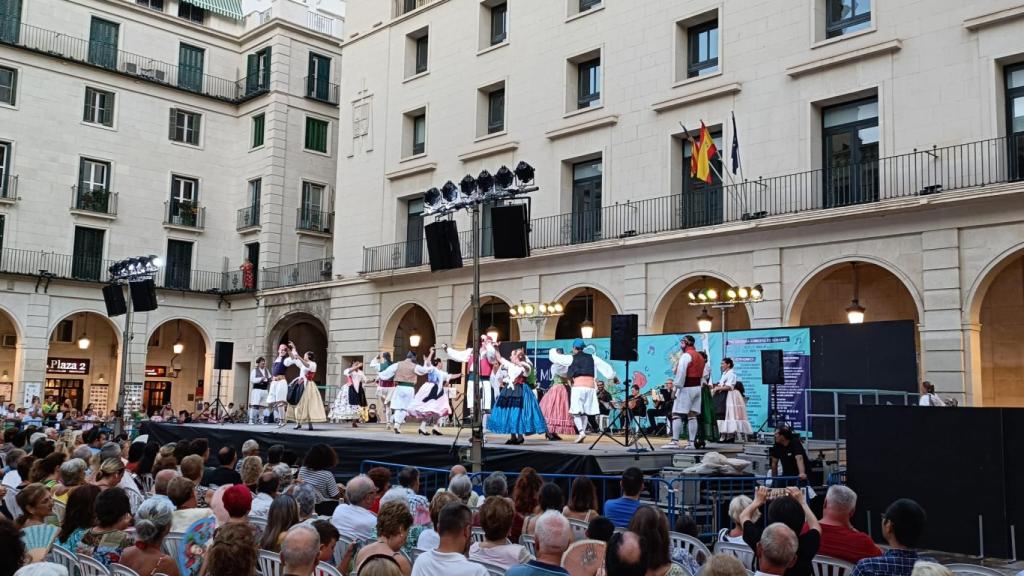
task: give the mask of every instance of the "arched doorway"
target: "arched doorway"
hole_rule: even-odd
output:
[[[496,296],[481,296],[480,313],[479,319],[481,332],[486,334],[489,328],[495,328],[499,341],[519,341],[521,337],[519,324],[511,319],[509,313],[509,304],[501,298]],[[457,325],[453,344],[457,347],[470,347],[473,339],[472,330],[472,306],[470,305],[462,312]]]
[[[864,261],[849,261],[830,265],[807,280],[798,290],[789,309],[789,326],[808,326],[849,323],[848,311],[856,298],[858,305],[863,308],[863,322],[901,320],[919,321],[918,304],[905,283],[891,271],[879,265]]]
[[[687,294],[692,290],[700,290],[706,288],[714,288],[720,294],[725,294],[725,290],[732,284],[724,280],[709,276],[697,276],[681,280],[668,290],[657,305],[648,324],[648,334],[667,334],[690,333],[698,331],[697,318],[703,309],[690,305]],[[722,309],[708,308],[707,312],[712,319],[711,332],[718,332],[722,330],[723,309],[725,318],[725,327],[727,331],[747,330],[751,328],[749,313],[747,305],[736,305],[731,308]]]
[[[395,361],[404,359],[408,352],[414,352],[419,363],[423,357],[436,342],[436,335],[433,322],[431,317],[424,308],[417,304],[410,303],[401,306],[394,312],[387,325],[382,343],[385,348],[390,347]]]
[[[268,365],[272,363],[277,351],[279,344],[292,342],[300,355],[312,351],[317,365],[317,369],[314,379],[322,393],[325,386],[328,368],[327,341],[327,331],[322,322],[310,313],[299,312],[287,315],[279,320],[271,331],[267,352],[256,356],[266,356]],[[286,375],[289,381],[299,375],[298,369],[293,366],[288,368]]]
[[[157,326],[148,338],[146,361],[144,371],[142,405],[144,411],[150,415],[168,402],[177,410],[183,409],[193,410],[197,401],[201,401],[208,393],[216,391],[216,381],[206,382],[208,342],[205,335],[197,325],[187,319],[171,319]]]
[[[20,331],[13,317],[5,311],[0,308],[0,401],[5,407],[7,403],[14,401],[14,383],[18,381],[18,350],[20,342]]]
[[[1024,328],[1024,254],[1018,254],[1008,258],[989,273],[983,284],[984,290],[975,296],[975,300],[980,299],[980,306],[975,306],[976,321],[980,324],[980,349],[972,359],[972,370],[980,371],[981,391],[981,404],[985,406],[1024,407]]]
[[[117,384],[120,380],[120,336],[118,330],[106,316],[95,312],[83,311],[69,315],[56,323],[50,333],[43,396],[53,396],[60,405],[67,399],[75,410],[83,411],[91,404],[96,415],[107,414],[115,408]]]
[[[551,334],[551,323],[547,323],[545,327],[546,338],[565,339],[572,339],[586,336],[583,328],[589,324],[594,329],[591,338],[604,338],[610,336],[611,328],[610,316],[618,313],[616,306],[608,296],[600,290],[589,287],[581,287],[568,292],[556,300],[563,303],[564,312],[555,325]]]

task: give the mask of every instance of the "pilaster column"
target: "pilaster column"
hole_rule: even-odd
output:
[[[971,392],[967,387],[964,359],[964,345],[961,320],[962,310],[961,302],[959,238],[957,229],[944,229],[922,233],[922,265],[924,314],[919,324],[922,372],[925,380],[929,380],[940,395],[944,394],[963,399]]]
[[[638,334],[647,334],[647,288],[646,265],[642,263],[626,265],[623,270],[623,314],[636,314],[638,318]]]
[[[763,301],[751,305],[753,313],[751,320],[751,328],[764,328],[777,327],[786,325],[788,319],[783,319],[784,307],[782,300],[781,269],[781,250],[777,248],[756,250],[753,253],[753,284],[761,284],[763,291]]]

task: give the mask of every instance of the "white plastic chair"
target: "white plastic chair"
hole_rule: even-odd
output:
[[[1002,572],[984,566],[960,563],[946,564],[945,567],[951,571],[957,576],[1006,576]]]
[[[696,538],[688,535],[672,531],[669,532],[670,545],[670,549],[681,548],[688,553],[696,560],[698,564],[703,565],[711,556],[711,552],[703,542]]]
[[[521,534],[519,543],[525,547],[532,556],[536,557],[536,543],[535,536],[527,534]]]
[[[496,565],[481,561],[471,561],[474,563],[484,567],[488,572],[489,576],[504,576],[506,573],[506,569],[502,567]]]
[[[848,576],[853,573],[854,564],[828,556],[818,555],[812,559],[812,568],[815,576]]]
[[[259,571],[262,576],[280,576],[282,567],[279,555],[273,552],[265,550],[260,550],[258,559]]]
[[[574,542],[575,541],[586,539],[586,531],[588,527],[588,523],[580,520],[573,519],[569,519],[570,526],[572,530]]]
[[[738,559],[747,570],[751,569],[754,557],[754,551],[746,544],[731,543],[720,541],[715,544],[714,549],[714,554],[724,554],[732,556]]]
[[[136,476],[143,487],[147,495],[153,495],[155,480],[153,474],[143,474]]]
[[[137,572],[123,565],[116,563],[110,564],[110,571],[113,576],[140,576]]]
[[[77,554],[79,570],[82,576],[112,576],[110,571],[98,561],[90,556],[86,556],[81,554]]]
[[[58,518],[62,523],[64,518],[66,509],[66,505],[62,502],[58,500],[54,499],[52,502],[53,512]]]
[[[17,488],[8,487],[6,495],[4,497],[4,502],[8,510],[15,519],[22,515],[22,510],[16,501],[16,497],[19,492]]]
[[[128,496],[130,504],[130,508],[133,514],[137,511],[139,506],[145,501],[145,497],[140,493],[133,490],[125,490]]]
[[[484,542],[486,538],[483,528],[479,527],[473,527],[471,534],[472,541],[477,543]]]
[[[78,563],[78,558],[76,554],[55,543],[52,547],[48,557],[48,561],[64,566],[67,569],[69,576],[77,576],[79,572]]]
[[[314,576],[343,576],[339,570],[335,567],[325,562],[321,562],[314,568]]]
[[[164,539],[162,546],[162,550],[176,563],[178,562],[178,554],[184,534],[181,532],[170,532]]]

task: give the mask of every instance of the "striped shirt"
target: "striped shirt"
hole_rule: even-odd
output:
[[[301,467],[298,472],[298,479],[314,488],[317,495],[317,503],[329,499],[337,499],[340,493],[335,479],[332,473],[326,470],[313,470],[305,467]]]

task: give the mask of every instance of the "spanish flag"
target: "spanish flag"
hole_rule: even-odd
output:
[[[710,162],[713,157],[717,155],[717,150],[712,138],[705,124],[701,120],[701,127],[698,141],[691,137],[691,164],[690,173],[692,177],[702,180],[708,184],[712,184],[712,171]]]

